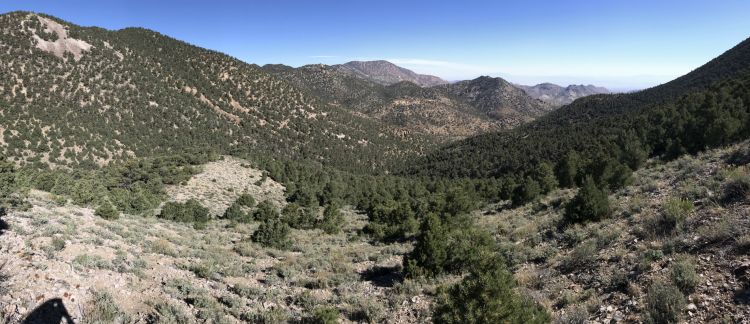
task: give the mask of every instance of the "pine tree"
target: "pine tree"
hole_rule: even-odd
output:
[[[231,221],[234,221],[242,223],[247,223],[251,221],[250,217],[248,217],[247,213],[243,212],[241,205],[238,201],[229,206],[222,217]]]
[[[538,182],[540,189],[542,193],[547,193],[555,189],[558,185],[558,181],[555,176],[553,169],[550,163],[546,162],[540,162],[536,167],[533,173],[532,178]]]
[[[266,219],[253,234],[251,238],[255,242],[263,246],[279,249],[287,249],[291,246],[291,242],[288,237],[290,230],[289,226],[280,219],[278,218]]]
[[[447,288],[443,287],[439,289],[436,308],[433,319],[435,323],[548,323],[551,319],[549,314],[541,307],[534,304],[532,300],[522,298],[514,289],[516,283],[512,273],[507,270],[501,260],[493,260],[488,267],[472,269],[471,273],[459,283]]]
[[[565,156],[560,162],[557,167],[557,178],[561,187],[570,188],[576,186],[576,181],[581,164],[581,159],[576,151],[569,151]]]
[[[530,177],[526,177],[521,185],[516,188],[513,193],[511,198],[513,206],[519,206],[532,201],[538,197],[541,193],[540,185],[537,181]]]
[[[431,277],[443,273],[448,257],[448,231],[444,226],[440,218],[434,214],[429,214],[423,220],[414,250],[404,260],[404,268],[407,275],[411,277],[427,276]]]
[[[323,216],[320,227],[325,233],[330,234],[335,234],[341,232],[341,226],[343,222],[343,217],[340,211],[338,206],[335,204],[330,204],[326,206],[324,211]]]
[[[608,196],[605,191],[598,188],[594,180],[590,177],[586,177],[582,186],[577,195],[570,201],[566,207],[565,217],[568,222],[573,223],[578,223],[590,221],[597,221],[609,215],[610,209]]]

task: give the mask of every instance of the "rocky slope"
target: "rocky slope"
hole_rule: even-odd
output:
[[[412,71],[384,60],[376,61],[355,61],[333,66],[339,71],[371,81],[383,85],[391,85],[399,82],[408,81],[423,87],[427,87],[444,84],[447,84],[448,82],[436,76],[418,74]]]
[[[707,152],[696,157],[686,156],[668,163],[652,160],[647,167],[634,173],[633,184],[611,194],[608,199],[615,212],[606,220],[571,226],[563,221],[564,205],[575,193],[569,190],[556,191],[536,202],[514,209],[503,206],[491,206],[481,214],[475,216],[480,226],[494,230],[496,238],[504,245],[516,278],[527,294],[550,309],[561,323],[579,323],[644,322],[649,315],[674,316],[675,321],[692,323],[723,322],[744,323],[750,315],[747,305],[750,295],[750,224],[746,216],[750,209],[750,190],[735,190],[750,183],[747,165],[750,160],[750,145],[747,141],[739,145]],[[657,290],[657,286],[678,286],[679,290]],[[673,222],[667,221],[668,217],[677,217]]]
[[[532,86],[518,85],[516,86],[524,90],[527,94],[533,98],[541,100],[557,106],[568,104],[579,98],[596,94],[605,94],[610,93],[608,89],[591,85],[570,85],[566,87],[562,87],[558,85],[549,83],[543,83]]]

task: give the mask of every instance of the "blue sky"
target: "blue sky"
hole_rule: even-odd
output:
[[[590,83],[621,89],[641,88],[667,81],[692,70],[750,36],[750,1],[695,1],[691,0],[649,1],[634,0],[622,1],[407,1],[284,1],[165,1],[1,0],[0,11],[28,10],[50,14],[81,25],[116,29],[133,26],[145,27],[200,46],[224,52],[251,63],[280,63],[296,66],[313,63],[335,64],[353,60],[385,59],[421,73],[434,74],[450,80],[466,79],[482,75],[502,76],[513,82],[530,84],[546,81],[561,83]]]

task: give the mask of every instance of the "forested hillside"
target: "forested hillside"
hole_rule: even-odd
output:
[[[54,165],[105,164],[111,161],[154,155],[206,150],[228,153],[234,151],[270,154],[280,158],[301,158],[359,170],[380,170],[390,161],[421,152],[432,141],[417,135],[402,138],[389,128],[340,108],[332,107],[265,72],[257,66],[244,63],[226,55],[196,47],[145,29],[132,28],[116,31],[81,27],[49,17],[25,12],[15,12],[0,16],[0,92],[2,147],[5,156],[16,161],[49,163]]]

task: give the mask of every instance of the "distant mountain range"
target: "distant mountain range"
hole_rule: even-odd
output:
[[[345,108],[398,129],[402,134],[419,133],[438,136],[463,137],[495,130],[512,128],[540,116],[553,109],[553,105],[532,98],[510,83],[500,78],[482,77],[472,80],[437,85],[429,87],[420,85],[412,81],[386,82],[382,80],[401,80],[406,75],[418,75],[413,72],[384,61],[348,63],[339,65],[308,65],[297,68],[281,65],[265,65],[263,69],[303,90],[333,106]],[[377,77],[348,69],[341,66],[382,66],[375,74],[380,81],[373,81]],[[423,81],[427,79],[438,77],[422,76]]]
[[[607,94],[611,92],[608,89],[603,87],[599,87],[592,85],[571,85],[564,87],[550,83],[542,83],[534,86],[516,85],[519,88],[524,90],[530,97],[537,99],[559,106],[571,103],[576,99],[595,94]]]
[[[374,61],[353,61],[342,64],[331,66],[334,70],[382,85],[388,86],[401,82],[410,82],[421,87],[430,87],[451,84],[447,81],[436,76],[419,74],[384,60]],[[595,94],[602,94],[611,93],[608,89],[591,85],[571,85],[564,87],[550,83],[542,83],[533,86],[510,84],[501,79],[495,78],[504,81],[502,85],[506,91],[512,91],[511,87],[516,87],[521,89],[532,98],[540,100],[555,106],[561,106],[570,103],[579,98]],[[488,78],[477,78],[471,84],[475,85],[479,82],[488,82]],[[457,84],[462,84],[458,88],[470,84],[460,80]]]
[[[390,62],[383,60],[376,61],[353,61],[343,64],[332,66],[342,72],[346,73],[383,85],[389,85],[404,81],[407,81],[423,87],[427,87],[450,83],[436,76],[419,74],[412,71],[398,66]]]

